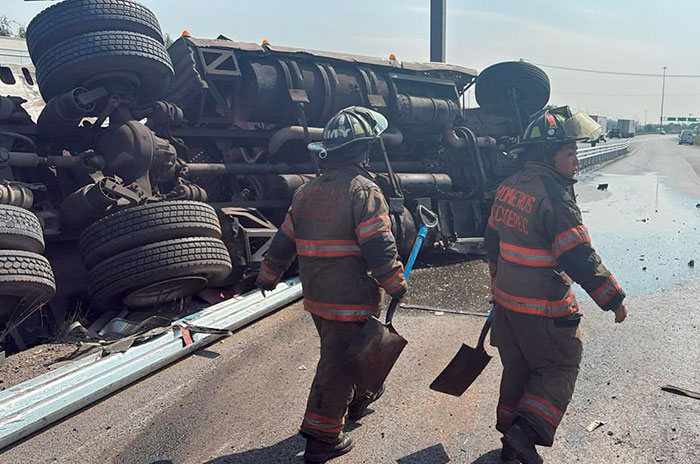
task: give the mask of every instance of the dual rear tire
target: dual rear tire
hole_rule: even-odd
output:
[[[56,291],[56,285],[50,262],[42,255],[45,245],[41,223],[35,214],[25,209],[9,205],[0,205],[0,322],[9,322],[19,317],[26,317],[34,311],[40,308],[54,296]]]
[[[130,0],[66,0],[44,10],[32,20],[27,29],[27,42],[32,60],[35,64],[37,79],[41,93],[45,101],[80,86],[92,88],[105,82],[118,80],[127,86],[133,86],[135,99],[140,103],[146,104],[159,98],[168,87],[173,74],[172,64],[164,44],[163,35],[155,15],[144,6]]]
[[[123,305],[133,307],[149,306],[167,302],[195,293],[203,288],[221,283],[231,272],[232,266],[228,250],[221,239],[221,228],[215,210],[207,204],[193,201],[168,201],[138,206],[117,212],[94,223],[83,231],[80,238],[80,247],[84,263],[89,271],[89,293],[93,306],[103,308]]]

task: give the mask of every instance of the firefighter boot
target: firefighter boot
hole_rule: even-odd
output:
[[[501,439],[503,445],[500,456],[501,462],[511,464],[519,463],[520,462],[517,457],[514,450],[506,443],[504,438]]]
[[[357,397],[351,402],[348,408],[348,416],[350,420],[355,421],[359,420],[363,416],[366,409],[370,404],[378,400],[383,394],[385,390],[385,385],[382,385],[380,389],[373,394],[364,394]]]
[[[524,464],[542,464],[543,462],[535,447],[536,434],[528,424],[520,420],[517,420],[509,429],[503,438],[504,448],[507,446],[513,451],[516,457]]]
[[[339,441],[335,444],[328,443],[310,436],[307,439],[304,458],[307,463],[322,463],[333,458],[340,456],[349,452],[354,447],[353,439],[348,435],[342,434]]]

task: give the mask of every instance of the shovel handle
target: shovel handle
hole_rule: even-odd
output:
[[[394,314],[399,302],[399,300],[393,297],[388,307],[386,315],[385,322],[387,325],[391,323]]]
[[[412,270],[418,254],[425,238],[427,237],[428,228],[434,228],[437,224],[437,216],[431,211],[420,204],[418,208],[418,213],[421,218],[422,224],[420,226],[409,257],[405,266],[404,277],[407,281]],[[399,299],[392,298],[386,313],[385,324],[390,324],[396,309],[399,303]]]
[[[423,205],[419,205],[416,211],[421,223],[408,260],[406,264],[404,277],[407,279],[412,269],[422,245],[427,235],[428,229],[431,229],[437,226],[438,222],[438,216]]]
[[[427,234],[427,228],[425,225],[421,225],[418,231],[418,233],[413,245],[410,255],[405,267],[404,277],[407,279],[412,269],[423,242]]]
[[[481,331],[477,346],[477,350],[484,350],[484,345],[486,336],[492,324],[493,316],[493,309],[491,309],[488,316],[486,321]]]

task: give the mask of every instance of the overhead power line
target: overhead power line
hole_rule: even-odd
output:
[[[615,71],[595,70],[560,66],[537,63],[533,63],[538,66],[555,69],[580,72],[600,74],[629,76],[646,77],[663,77],[663,74],[659,73],[643,73],[621,72]],[[700,78],[700,75],[688,74],[666,74],[666,78]]]
[[[552,93],[555,94],[573,95],[594,96],[619,97],[659,97],[661,94],[621,94],[599,93],[580,92],[558,91],[553,90]],[[666,97],[687,97],[700,96],[700,93],[693,94],[667,94]]]

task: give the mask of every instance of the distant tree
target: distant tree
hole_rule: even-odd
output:
[[[5,16],[3,15],[1,16],[0,17],[0,36],[12,36],[13,34],[12,28],[11,25],[11,20]]]
[[[169,33],[166,32],[165,35],[164,40],[166,49],[167,48],[171,47],[169,46],[174,42]]]
[[[26,38],[26,27],[23,25],[3,15],[0,15],[0,36],[6,36]],[[13,24],[18,24],[18,30],[16,34],[14,32]]]

